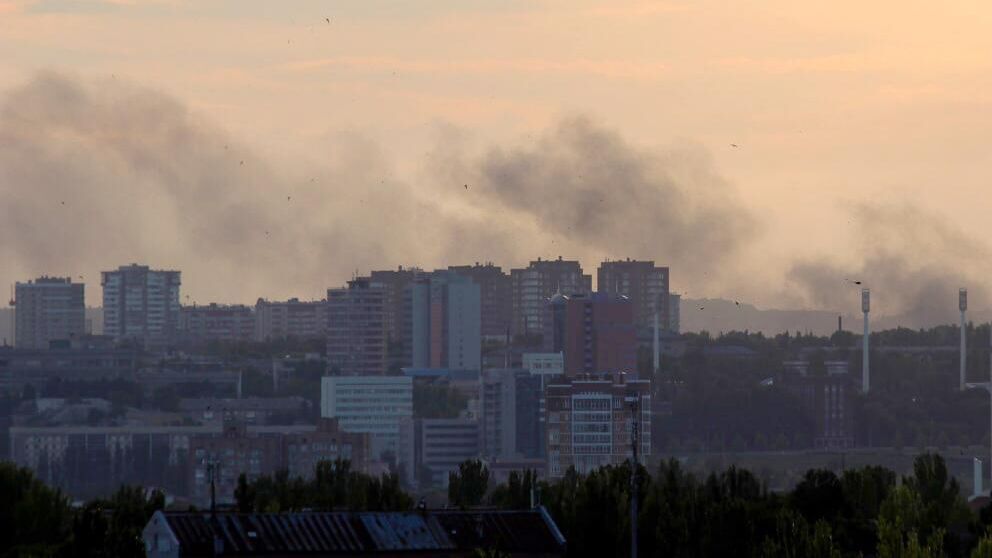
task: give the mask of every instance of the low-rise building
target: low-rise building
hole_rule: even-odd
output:
[[[289,337],[311,339],[322,339],[326,336],[327,320],[327,308],[326,301],[301,301],[297,298],[292,298],[286,301],[268,301],[260,298],[255,305],[255,340],[264,341]]]
[[[520,511],[469,510],[425,510],[421,512],[310,512],[251,514],[156,511],[143,530],[142,537],[148,558],[204,558],[218,556],[290,557],[295,556],[372,556],[383,558],[406,556],[434,556],[450,558],[467,558],[479,555],[479,549],[496,548],[503,555],[519,558],[550,558],[564,556],[566,541],[544,507]]]
[[[213,303],[206,306],[183,306],[180,311],[179,318],[180,340],[188,344],[197,345],[213,341],[238,341],[251,340],[254,334],[255,326],[255,316],[251,307],[244,305],[221,305]]]
[[[479,423],[473,419],[456,418],[448,419],[411,419],[400,422],[400,445],[399,464],[408,485],[420,488],[439,487],[447,486],[449,472],[458,471],[459,464],[467,460],[479,458],[480,451]]]

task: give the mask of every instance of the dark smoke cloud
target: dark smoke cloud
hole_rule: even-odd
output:
[[[627,256],[642,259],[653,259],[672,266],[681,278],[689,277],[698,282],[727,268],[741,246],[752,240],[757,222],[740,204],[728,184],[714,172],[712,163],[704,153],[687,147],[663,153],[647,153],[630,146],[618,135],[581,116],[563,120],[529,144],[513,148],[492,148],[476,158],[458,154],[445,160],[440,173],[452,180],[466,175],[487,205],[497,210],[524,217],[537,228],[577,249],[611,257]]]
[[[887,206],[860,204],[851,208],[861,245],[858,255],[859,264],[847,267],[828,261],[804,261],[793,265],[788,274],[790,281],[805,297],[806,303],[819,308],[860,311],[860,288],[865,287],[872,289],[872,314],[888,317],[889,322],[918,327],[956,321],[958,288],[969,288],[969,309],[984,310],[988,308],[989,294],[981,282],[983,268],[988,267],[990,253],[987,247],[956,230],[947,219],[909,204]],[[855,285],[851,281],[862,281],[862,285]]]
[[[168,95],[116,80],[84,80],[58,73],[44,73],[0,98],[0,251],[7,283],[43,274],[84,275],[88,286],[87,303],[100,305],[98,272],[134,261],[183,270],[184,291],[205,300],[252,302],[255,297],[320,296],[324,288],[339,284],[355,271],[414,264],[427,267],[492,259],[506,267],[522,264],[546,250],[569,249],[591,269],[602,256],[651,258],[674,266],[681,278],[721,267],[751,235],[755,220],[736,207],[729,187],[715,174],[706,156],[690,149],[655,155],[637,151],[613,133],[585,119],[568,119],[544,134],[536,144],[513,148],[492,148],[479,155],[465,155],[458,140],[441,149],[433,167],[416,183],[397,179],[387,156],[356,133],[334,137],[333,148],[319,163],[275,165]]]

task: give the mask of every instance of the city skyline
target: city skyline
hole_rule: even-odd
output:
[[[15,228],[4,247],[4,283],[70,268],[87,277],[122,261],[148,260],[206,278],[188,292],[198,300],[251,301],[251,293],[310,298],[347,279],[354,269],[494,260],[515,268],[537,254],[596,260],[608,255],[660,261],[679,269],[671,288],[692,298],[723,296],[769,307],[836,309],[846,275],[892,286],[879,294],[880,306],[923,314],[926,300],[987,276],[990,262],[981,197],[987,91],[985,13],[976,2],[939,10],[844,3],[825,9],[763,3],[729,14],[720,3],[519,3],[424,7],[301,4],[274,11],[263,3],[83,2],[6,0],[0,46],[14,55],[0,75],[1,130],[0,183],[7,200],[2,220]],[[987,306],[985,289],[971,286],[975,305]],[[233,287],[218,278],[252,270]],[[601,214],[586,219],[589,201]],[[533,176],[514,174],[520,168],[537,169]]]

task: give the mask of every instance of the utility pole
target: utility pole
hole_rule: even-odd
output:
[[[637,483],[639,432],[640,412],[640,394],[635,394],[626,398],[630,405],[631,413],[631,438],[632,452],[630,486],[631,499],[630,506],[631,536],[631,547],[630,554],[631,558],[637,558],[638,554],[638,487]]]

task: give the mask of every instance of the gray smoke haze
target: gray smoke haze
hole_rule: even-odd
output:
[[[872,288],[872,311],[874,315],[888,317],[887,322],[919,327],[933,324],[957,322],[958,288],[969,288],[969,308],[976,311],[989,309],[989,294],[982,282],[982,276],[988,277],[990,254],[988,247],[956,230],[948,219],[909,204],[891,205],[858,204],[851,208],[854,224],[862,244],[858,249],[858,265],[846,267],[826,259],[796,263],[789,271],[789,280],[805,297],[806,303],[818,308],[860,311],[860,288]],[[862,285],[855,285],[850,281],[862,281]]]
[[[358,134],[335,136],[334,149],[316,163],[275,164],[167,94],[113,79],[87,80],[49,71],[0,97],[0,230],[5,282],[22,280],[45,273],[86,277],[88,304],[100,304],[98,271],[133,261],[183,270],[184,291],[200,301],[253,301],[255,297],[321,296],[325,287],[339,285],[355,271],[414,264],[430,267],[488,259],[510,268],[549,252],[581,258],[590,272],[602,257],[640,257],[673,265],[679,278],[698,276],[723,266],[751,236],[755,220],[736,206],[731,188],[714,172],[708,157],[689,148],[655,155],[637,151],[615,134],[583,118],[567,119],[544,134],[536,144],[466,155],[459,145],[445,145],[424,176],[412,181],[397,179],[388,156]]]
[[[672,266],[677,277],[690,278],[698,285],[716,277],[720,270],[730,268],[741,247],[754,239],[756,221],[740,204],[732,188],[715,172],[711,161],[703,151],[686,146],[657,154],[637,150],[617,134],[581,116],[564,119],[529,143],[513,148],[492,148],[473,158],[460,154],[450,157],[438,170],[451,181],[463,176],[494,211],[513,214],[552,236],[561,245],[584,248],[600,256],[651,259]]]
[[[446,218],[404,183],[392,178],[388,161],[361,137],[340,138],[326,165],[303,169],[275,169],[243,142],[230,137],[168,95],[114,80],[85,81],[47,72],[5,95],[0,104],[0,189],[5,201],[0,210],[0,231],[7,282],[42,274],[84,275],[90,287],[88,303],[99,304],[98,271],[133,261],[183,270],[186,289],[214,300],[252,301],[254,296],[321,296],[322,290],[348,277],[353,270],[432,258],[433,238],[446,238],[450,227],[465,226],[457,216]],[[489,231],[492,246],[510,242]]]

